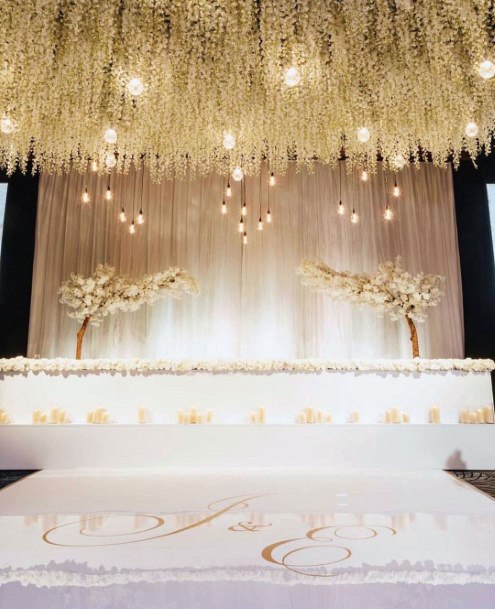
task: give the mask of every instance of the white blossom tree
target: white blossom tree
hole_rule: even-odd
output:
[[[418,336],[415,322],[424,322],[428,316],[427,309],[438,304],[442,296],[439,285],[445,278],[439,275],[420,273],[412,275],[405,270],[402,259],[399,255],[394,261],[388,261],[379,265],[376,275],[362,274],[353,274],[347,271],[339,272],[329,267],[320,261],[305,261],[296,269],[296,273],[302,277],[302,283],[309,286],[318,292],[324,293],[334,300],[346,300],[353,303],[367,305],[376,310],[381,315],[388,314],[392,320],[406,319],[409,330],[413,357],[420,357]]]
[[[183,294],[197,294],[199,290],[196,280],[189,275],[183,268],[172,268],[158,273],[144,275],[140,280],[132,280],[125,277],[116,275],[116,269],[108,265],[99,264],[91,277],[86,277],[73,273],[67,281],[63,282],[59,290],[60,302],[73,309],[68,312],[69,317],[74,318],[82,324],[77,334],[76,351],[76,359],[81,359],[83,339],[89,323],[97,327],[107,315],[122,311],[134,311],[146,304],[153,304],[157,299],[169,296],[175,298],[181,298]]]

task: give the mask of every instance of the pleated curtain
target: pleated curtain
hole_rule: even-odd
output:
[[[446,278],[443,301],[419,327],[421,354],[426,357],[463,357],[462,296],[451,169],[438,168],[428,164],[408,166],[398,173],[399,200],[391,196],[395,175],[380,166],[367,182],[360,180],[360,169],[349,170],[343,162],[335,168],[316,163],[312,171],[298,171],[294,165],[270,187],[268,168],[264,166],[260,176],[247,177],[245,187],[248,212],[246,220],[248,244],[244,246],[238,228],[241,210],[240,183],[231,180],[232,198],[226,198],[228,214],[220,214],[227,178],[216,175],[195,179],[153,181],[147,171],[131,170],[128,175],[101,176],[90,171],[85,175],[72,172],[62,175],[43,175],[40,182],[29,340],[29,356],[73,357],[77,322],[68,317],[66,307],[58,302],[57,288],[73,272],[90,275],[98,263],[110,263],[121,273],[133,277],[181,265],[199,280],[201,292],[198,297],[185,296],[181,301],[163,300],[132,313],[121,313],[107,317],[100,327],[89,327],[83,349],[85,357],[234,358],[387,358],[410,357],[411,349],[405,321],[395,322],[368,309],[343,302],[334,302],[302,285],[294,270],[302,260],[319,258],[338,270],[375,272],[378,264],[401,254],[409,271],[443,274]],[[128,226],[142,206],[145,222],[132,236]],[[264,221],[269,206],[273,222],[256,231],[260,214]],[[395,216],[388,223],[383,216],[387,200]],[[81,195],[86,185],[92,201],[88,204],[81,203]],[[346,213],[342,216],[337,213],[340,190]],[[103,197],[109,184],[114,196],[110,203]],[[360,218],[356,225],[349,222],[353,207]],[[123,206],[128,222],[120,224],[118,215]]]

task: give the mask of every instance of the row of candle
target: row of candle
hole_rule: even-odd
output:
[[[494,413],[493,406],[485,406],[481,408],[472,410],[462,409],[459,413],[458,422],[469,424],[494,424]],[[32,424],[70,424],[72,420],[66,411],[53,406],[47,413],[37,409],[32,412]],[[295,415],[295,422],[299,424],[329,424],[333,423],[332,413],[310,407],[306,407]],[[212,423],[214,416],[214,410],[208,410],[201,412],[193,406],[190,410],[177,410],[177,424],[199,424]],[[394,407],[385,411],[380,417],[379,422],[390,424],[410,423],[410,414]],[[114,422],[105,408],[97,408],[88,412],[86,416],[86,424],[102,424]],[[252,424],[263,424],[267,422],[266,408],[260,407],[248,415],[248,421]],[[141,424],[152,423],[153,419],[148,409],[139,406],[137,413],[137,422]],[[441,424],[441,419],[440,407],[433,406],[428,409],[428,422],[432,424]],[[13,423],[12,417],[4,410],[0,408],[0,426]],[[350,413],[348,423],[361,423],[361,414],[357,409]]]
[[[34,410],[32,416],[32,423],[35,424],[67,424],[72,422],[66,411],[60,408],[54,407],[47,414],[38,409]]]
[[[490,406],[486,406],[481,409],[474,410],[470,410],[465,409],[461,410],[459,414],[459,423],[470,424],[479,424],[483,423],[488,424],[494,424],[494,414],[493,410]]]
[[[213,414],[214,414],[212,410],[208,410],[204,413],[200,412],[195,408],[191,408],[189,411],[179,410],[177,414],[177,422],[180,424],[196,424],[211,423],[213,419]]]
[[[311,407],[306,407],[304,410],[296,414],[295,422],[299,424],[326,423],[333,423],[333,418],[330,413],[326,413],[321,410],[316,410]]]
[[[384,422],[387,423],[399,424],[402,423],[410,423],[410,417],[409,413],[405,412],[401,412],[398,408],[395,407],[386,411],[385,410],[384,418]]]
[[[86,422],[89,424],[106,424],[110,422],[109,415],[105,408],[99,408],[88,412],[86,418]]]
[[[9,416],[4,410],[0,408],[0,424],[7,424],[11,423],[11,420]]]

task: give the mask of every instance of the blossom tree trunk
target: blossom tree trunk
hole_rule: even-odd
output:
[[[420,356],[418,335],[416,327],[413,320],[406,316],[406,321],[407,321],[410,333],[410,339],[412,348],[413,358],[416,358]]]
[[[92,317],[88,316],[84,320],[81,327],[77,333],[76,350],[76,359],[81,359],[82,351],[82,347],[83,339],[91,318]]]

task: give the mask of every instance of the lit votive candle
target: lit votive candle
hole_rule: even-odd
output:
[[[32,423],[35,424],[39,424],[40,422],[41,416],[41,412],[39,409],[35,409],[32,414]]]
[[[402,415],[402,422],[406,424],[410,423],[410,417],[409,413],[404,412]]]
[[[493,424],[494,422],[494,411],[493,406],[486,405],[488,406],[484,406],[483,410],[484,414],[484,419],[485,423]]]

